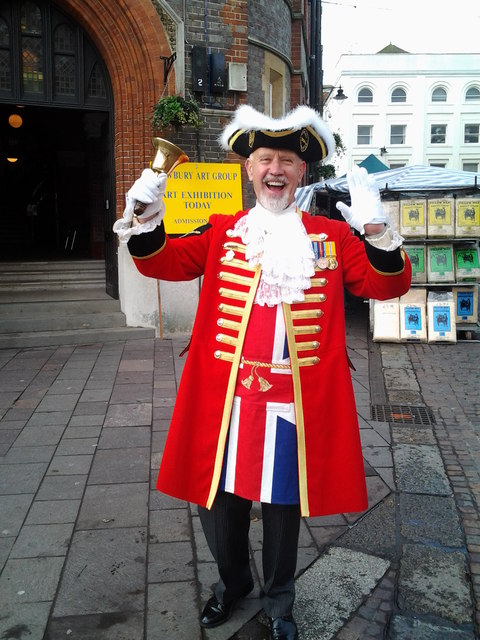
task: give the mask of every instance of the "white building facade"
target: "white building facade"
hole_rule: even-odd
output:
[[[335,85],[325,103],[323,114],[332,131],[339,133],[346,148],[344,156],[334,161],[338,176],[373,153],[389,168],[397,168],[408,165],[419,164],[476,172],[480,172],[480,54],[409,54],[391,46],[376,54],[342,55],[336,68],[338,73]],[[348,98],[340,102],[334,99],[339,86]]]

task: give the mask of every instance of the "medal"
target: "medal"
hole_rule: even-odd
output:
[[[324,270],[328,268],[328,264],[329,262],[327,258],[326,257],[322,257],[317,260],[317,265],[319,269]]]
[[[337,268],[338,267],[338,263],[336,259],[337,258],[332,257],[328,259],[328,269],[333,270]]]

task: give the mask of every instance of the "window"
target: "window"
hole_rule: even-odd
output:
[[[479,134],[480,124],[466,124],[464,132],[464,143],[468,144],[475,143],[479,143]]]
[[[465,100],[468,101],[480,101],[480,89],[477,87],[470,87],[466,92],[465,96]]]
[[[370,145],[372,140],[372,136],[373,126],[371,125],[357,125],[357,145]]]
[[[441,125],[435,124],[431,126],[431,144],[445,144],[446,140],[446,133],[447,125]]]
[[[438,87],[433,90],[431,98],[432,102],[446,102],[447,100],[447,94],[446,90],[442,87]]]
[[[429,164],[429,166],[437,168],[446,168],[446,165],[447,163],[443,161],[431,161]]]
[[[402,88],[398,87],[393,90],[391,96],[391,102],[394,103],[405,103],[406,101],[406,91]]]
[[[32,2],[24,2],[21,8],[21,36],[22,58],[22,73],[23,89],[25,93],[36,94],[43,94],[43,82],[44,78],[43,67],[43,59],[42,24],[40,9]]]
[[[111,90],[105,68],[94,47],[77,24],[54,5],[53,0],[0,0],[0,97],[13,102],[27,100],[36,104],[41,103],[67,104],[79,106],[109,106]]]
[[[404,163],[390,163],[389,166],[390,169],[397,169],[405,167],[407,165]]]
[[[406,125],[391,125],[390,132],[390,144],[405,144],[406,134]]]
[[[55,29],[53,42],[54,44],[54,90],[55,96],[63,95],[74,96],[76,92],[76,88],[75,84],[77,63],[75,53],[74,34],[73,30],[68,25],[62,24]]]
[[[373,93],[370,88],[365,87],[361,89],[360,89],[358,93],[358,102],[361,103],[372,103],[373,101]]]
[[[462,167],[463,171],[467,171],[477,173],[478,171],[478,162],[464,162]]]
[[[11,87],[10,56],[10,35],[7,23],[0,17],[0,90],[5,90],[9,91]]]

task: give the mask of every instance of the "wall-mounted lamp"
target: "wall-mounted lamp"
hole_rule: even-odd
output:
[[[386,148],[384,145],[381,149],[380,147],[380,152],[381,156],[386,155],[388,153]]]
[[[18,114],[14,113],[12,113],[8,118],[9,125],[13,128],[19,128],[23,125],[23,121],[22,117]]]
[[[337,92],[337,94],[332,98],[337,101],[342,102],[348,98],[349,97],[345,95],[343,90],[341,86],[339,86]]]

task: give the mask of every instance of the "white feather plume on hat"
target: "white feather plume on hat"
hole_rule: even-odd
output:
[[[249,105],[241,105],[236,111],[232,121],[226,126],[219,139],[221,147],[226,150],[230,149],[247,158],[253,150],[260,147],[283,148],[290,149],[296,152],[300,157],[308,162],[319,160],[327,160],[332,156],[335,149],[335,141],[333,135],[327,125],[315,110],[305,105],[298,106],[284,117],[277,119],[272,118],[258,111]]]

